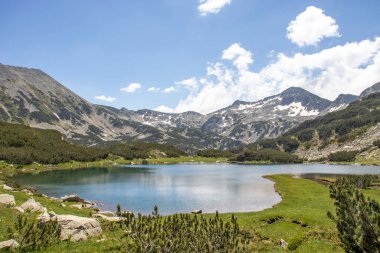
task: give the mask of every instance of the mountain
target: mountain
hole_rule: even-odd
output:
[[[256,143],[259,147],[278,149],[294,153],[305,159],[314,161],[315,160],[325,159],[333,153],[342,152],[363,152],[378,150],[374,142],[380,140],[380,92],[374,93],[369,92],[369,95],[361,97],[360,99],[350,104],[344,109],[323,115],[311,120],[307,120],[290,130],[280,137],[269,140],[263,140]]]
[[[321,113],[323,115],[332,112],[344,109],[350,104],[355,101],[358,100],[359,96],[357,96],[349,94],[341,94]]]
[[[380,92],[380,82],[377,83],[366,89],[360,94],[360,97],[364,97],[369,95],[370,94],[377,92]]]
[[[250,102],[236,101],[230,106],[215,112],[208,115],[208,119],[201,127],[202,130],[215,132],[223,136],[227,136],[233,139],[239,140],[245,143],[250,143],[260,139],[277,137],[289,129],[308,119],[316,117],[326,108],[331,104],[331,101],[319,97],[301,88],[292,87],[275,96],[272,96],[256,102]]]
[[[0,120],[9,122],[20,123],[44,129],[54,129],[64,134],[70,141],[90,146],[95,145],[108,145],[113,142],[128,141],[141,141],[173,144],[187,151],[210,148],[220,149],[235,148],[266,138],[274,138],[305,121],[327,113],[331,111],[344,108],[358,97],[351,95],[340,95],[334,102],[319,97],[301,88],[292,87],[279,94],[254,102],[236,101],[230,106],[206,115],[195,112],[173,113],[164,113],[151,110],[141,110],[135,111],[124,108],[119,109],[107,106],[93,104],[80,97],[68,89],[41,70],[3,65],[0,64]]]
[[[110,142],[129,141],[141,141],[179,144],[183,149],[200,148],[218,148],[237,147],[242,145],[241,141],[232,140],[213,133],[204,133],[196,128],[191,128],[203,115],[191,112],[178,115],[167,115],[149,110],[131,111],[124,108],[118,109],[111,107],[92,104],[78,96],[74,93],[40,70],[2,65],[0,63],[0,120],[10,122],[26,124],[32,127],[57,130],[62,133],[70,140],[77,143],[88,145],[103,145]]]

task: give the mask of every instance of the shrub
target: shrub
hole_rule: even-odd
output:
[[[207,218],[201,215],[177,214],[164,217],[159,214],[156,206],[152,215],[144,216],[140,214],[136,217],[131,213],[124,213],[121,225],[126,232],[121,239],[123,247],[132,253],[148,252],[213,252],[226,253],[233,252],[240,253],[249,252],[249,243],[240,231],[237,219],[233,216],[226,222],[220,218],[218,213],[214,216]]]
[[[201,150],[197,152],[197,155],[203,157],[233,157],[234,155],[231,151],[225,150],[209,149],[205,149],[207,150]]]
[[[303,237],[299,236],[295,236],[297,237],[292,238],[289,243],[288,245],[288,249],[292,251],[296,250],[302,243],[303,241]]]
[[[352,178],[346,177],[340,177],[334,184],[330,186],[330,195],[334,202],[336,209],[336,217],[330,212],[326,213],[336,224],[339,234],[339,238],[345,251],[348,252],[362,253],[367,252],[379,252],[380,246],[380,206],[378,202],[369,198],[366,199],[359,189],[356,184],[352,182]]]
[[[294,155],[281,151],[270,149],[247,149],[241,153],[235,158],[230,160],[235,161],[241,162],[250,161],[270,161],[276,163],[301,163],[302,161],[298,156]]]
[[[351,162],[355,161],[355,158],[358,153],[358,151],[342,151],[334,153],[333,153],[329,155],[329,161],[336,162]]]
[[[45,223],[39,223],[36,219],[27,217],[19,214],[15,223],[14,228],[8,231],[9,237],[15,239],[20,245],[19,252],[28,252],[36,250],[41,250],[52,244],[59,242],[60,234],[60,227],[57,221],[53,220],[44,222]]]

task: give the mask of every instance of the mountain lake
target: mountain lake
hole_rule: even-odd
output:
[[[249,165],[227,164],[177,164],[173,165],[123,165],[104,168],[92,168],[43,172],[36,174],[23,174],[12,177],[15,181],[23,185],[35,187],[42,193],[55,197],[76,193],[81,197],[96,203],[101,203],[100,210],[115,210],[117,204],[121,205],[122,209],[147,214],[152,212],[154,205],[158,205],[160,213],[165,214],[188,212],[199,209],[206,213],[218,211],[222,213],[231,212],[244,212],[257,211],[269,208],[281,201],[281,196],[274,189],[274,182],[264,178],[263,175],[280,174],[291,174],[298,176],[309,174],[380,174],[380,167],[372,166],[348,165],[304,164],[292,165]]]

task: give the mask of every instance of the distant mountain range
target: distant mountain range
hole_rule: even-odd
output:
[[[151,110],[142,110],[134,111],[124,108],[118,109],[112,107],[92,104],[74,93],[40,70],[10,66],[0,64],[0,120],[25,124],[34,127],[58,130],[66,136],[68,140],[85,145],[101,145],[121,141],[141,141],[165,143],[173,144],[187,151],[197,149],[214,148],[218,149],[235,148],[261,139],[278,137],[286,131],[306,120],[345,108],[360,97],[348,94],[339,95],[335,101],[324,99],[301,88],[292,87],[277,95],[255,102],[236,101],[230,106],[209,114],[203,115],[195,112],[173,113],[164,113]],[[380,91],[380,82],[362,92],[363,96],[371,93]]]

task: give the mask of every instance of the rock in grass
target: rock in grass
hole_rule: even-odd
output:
[[[113,217],[108,216],[97,213],[98,214],[93,214],[92,217],[97,218],[103,219],[111,222],[118,222],[122,220],[122,217],[117,217],[113,216]]]
[[[0,194],[0,206],[7,206],[7,207],[11,206],[15,206],[15,199],[13,195],[7,194]]]
[[[79,197],[78,195],[74,194],[70,195],[67,195],[60,198],[63,202],[81,202],[81,203],[85,201],[84,199]]]
[[[8,250],[12,248],[14,249],[19,247],[20,246],[18,242],[13,239],[9,240],[1,242],[0,243],[0,250]]]
[[[22,209],[26,212],[27,211],[34,212],[38,212],[42,213],[47,212],[47,209],[40,204],[40,203],[35,201],[33,198],[30,198],[19,207]]]
[[[6,190],[11,190],[9,191],[15,190],[11,187],[6,185],[3,185],[3,189]]]
[[[288,244],[285,240],[281,239],[280,240],[280,246],[283,248],[287,248],[288,246]]]
[[[69,206],[72,208],[74,208],[82,210],[83,209],[82,204],[74,204]]]
[[[33,194],[30,190],[26,189],[22,189],[24,190],[21,190],[21,192],[25,193],[30,196],[33,196]]]
[[[38,219],[43,223],[51,220],[55,220],[59,223],[61,230],[60,240],[69,240],[74,242],[83,241],[87,240],[89,237],[93,237],[98,236],[102,234],[102,230],[100,224],[98,220],[94,218],[90,218],[82,217],[71,215],[57,215],[53,212],[47,213],[47,212],[38,216]]]
[[[93,218],[88,218],[70,215],[58,215],[52,218],[56,218],[59,223],[61,227],[61,240],[67,240],[69,239],[74,242],[87,240],[89,236],[90,237],[99,236],[102,232],[102,230],[99,221]]]
[[[70,205],[70,207],[80,209],[88,209],[93,207],[93,205],[91,204],[87,204],[84,203],[80,204],[76,204]]]
[[[111,217],[115,216],[114,212],[108,211],[102,211],[97,213],[105,216]]]
[[[19,207],[14,207],[14,209],[21,213],[24,213],[25,212],[24,209],[23,209]]]

